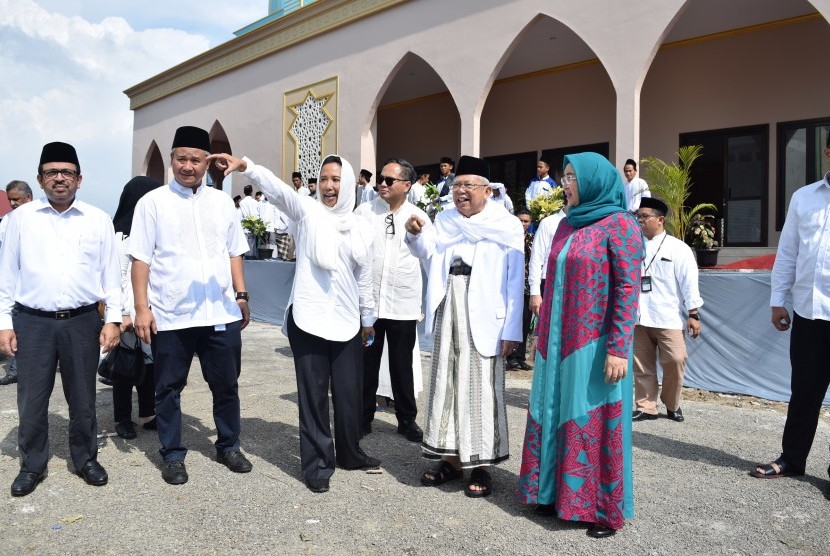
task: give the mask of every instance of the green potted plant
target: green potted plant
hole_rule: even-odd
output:
[[[261,245],[267,245],[267,228],[265,222],[257,216],[248,216],[243,219],[241,223],[243,228],[256,238],[255,245],[259,259],[263,260],[271,258],[274,250]]]
[[[443,207],[440,201],[440,192],[436,185],[430,182],[425,185],[425,192],[423,198],[415,203],[417,207],[425,211],[432,221],[434,221],[437,213],[442,211]]]
[[[689,238],[688,230],[691,222],[701,211],[709,210],[716,211],[715,205],[708,203],[702,203],[692,207],[687,207],[686,202],[690,195],[692,186],[691,173],[691,168],[694,163],[702,154],[702,146],[698,145],[683,146],[677,151],[678,162],[670,164],[656,157],[648,157],[643,160],[644,165],[644,172],[652,195],[660,198],[668,205],[669,209],[665,225],[667,232],[688,242]],[[714,240],[714,227],[704,217],[703,222],[709,225],[713,235],[710,239]],[[715,259],[718,251],[715,250]],[[706,216],[713,219],[711,215]]]
[[[689,223],[686,241],[695,250],[698,264],[701,267],[711,267],[717,265],[718,250],[718,243],[715,237],[716,233],[713,223],[715,217],[711,215],[704,215],[697,213]]]
[[[544,194],[538,196],[529,203],[528,209],[531,213],[532,220],[537,223],[546,217],[559,211],[565,206],[564,192],[561,186],[557,186],[548,193]]]

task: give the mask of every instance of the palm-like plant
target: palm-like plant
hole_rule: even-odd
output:
[[[702,146],[698,145],[682,146],[676,154],[679,162],[670,164],[656,157],[648,157],[644,160],[646,180],[653,195],[662,199],[669,206],[669,213],[666,218],[666,230],[676,237],[685,241],[687,230],[690,222],[695,215],[704,210],[716,211],[716,206],[710,203],[702,203],[690,208],[685,205],[691,192],[692,183],[691,178],[691,166],[702,155]]]

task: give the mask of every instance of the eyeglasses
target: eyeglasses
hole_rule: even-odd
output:
[[[386,216],[385,220],[386,226],[386,233],[395,236],[395,229],[394,218],[392,212]]]
[[[62,175],[65,179],[73,180],[79,176],[79,172],[71,169],[50,169],[42,172],[42,176],[46,178],[51,180],[56,179],[58,175]]]
[[[577,181],[577,179],[576,175],[572,173],[567,173],[569,174],[564,174],[560,180],[561,184],[569,184],[573,183]]]
[[[646,214],[642,215],[637,213],[636,217],[639,222],[644,222],[651,218],[658,217],[661,215],[651,214]]]
[[[463,189],[470,189],[482,187],[486,186],[483,184],[478,184],[470,182],[455,182],[451,185],[453,190],[465,188]]]
[[[397,181],[410,181],[405,179],[399,178],[395,178],[388,176],[380,176],[380,180],[388,186],[391,187]]]

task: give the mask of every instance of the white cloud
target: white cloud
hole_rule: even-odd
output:
[[[72,143],[78,151],[85,179],[79,197],[113,213],[122,187],[131,177],[132,112],[123,90],[208,49],[211,43],[207,36],[167,26],[172,23],[185,23],[188,15],[194,20],[188,29],[199,27],[193,14],[216,15],[197,0],[158,2],[109,1],[75,2],[71,0],[0,0],[0,114],[0,187],[12,179],[23,179],[33,185],[42,144],[56,140]],[[155,15],[148,5],[166,6],[159,16],[160,26],[146,19]],[[261,13],[226,31],[230,39],[232,31],[265,14]],[[137,25],[124,17],[137,17]],[[79,7],[79,16],[70,11]],[[181,14],[178,20],[170,14]],[[59,2],[60,10],[52,9]]]

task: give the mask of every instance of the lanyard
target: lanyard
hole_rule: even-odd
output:
[[[661,248],[668,234],[666,233],[661,241],[661,242],[658,247],[648,264],[643,271],[643,275],[647,275],[648,271],[655,259]]]

